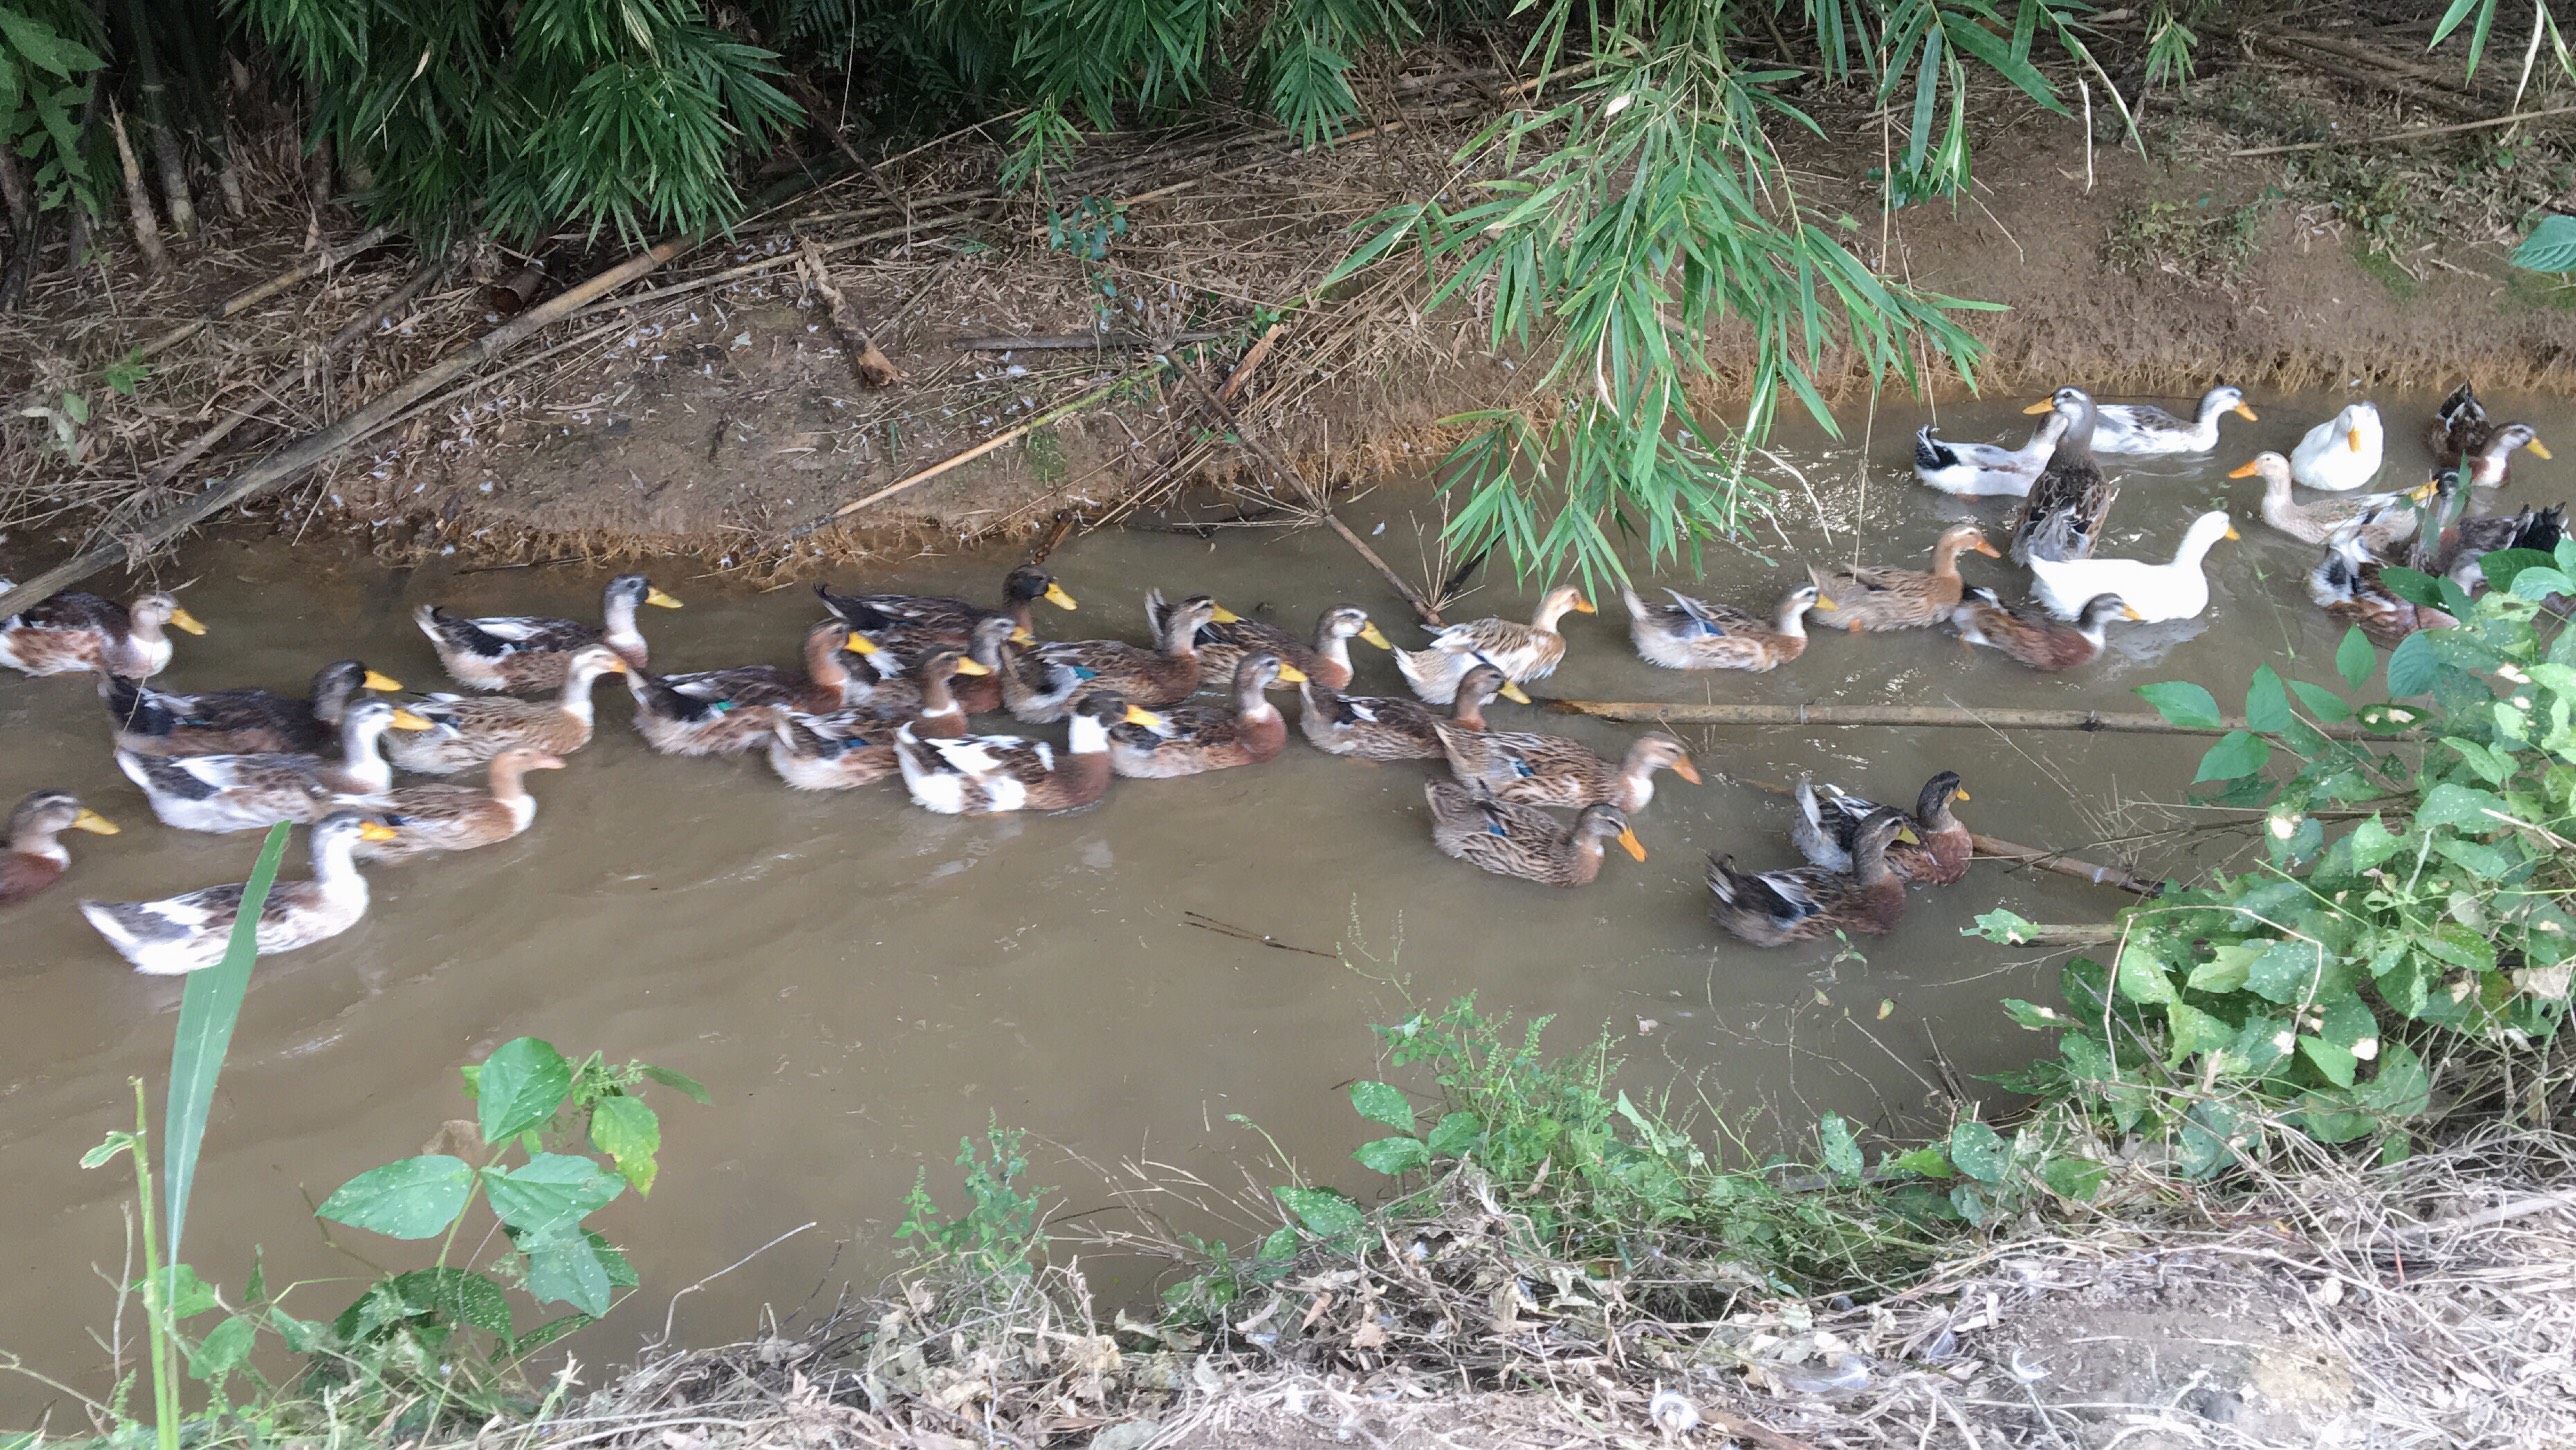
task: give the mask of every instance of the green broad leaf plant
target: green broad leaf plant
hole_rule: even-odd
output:
[[[2246,724],[2208,748],[2196,779],[2215,788],[2205,803],[2259,812],[2262,864],[2124,910],[2108,960],[2076,959],[2062,974],[2063,1007],[2008,1004],[2020,1025],[2058,1034],[2058,1054],[2015,1078],[2012,1085],[2073,1101],[2120,1133],[2167,1138],[2188,1173],[2217,1173],[2278,1127],[2330,1144],[2368,1140],[2393,1159],[2445,1112],[2471,1106],[2511,1118],[2539,1111],[2531,1064],[2564,1022],[2576,952],[2567,903],[2576,875],[2576,638],[2565,627],[2565,599],[2576,594],[2576,540],[2548,552],[2502,551],[2481,560],[2486,588],[2472,600],[2451,579],[2391,578],[2391,588],[2442,606],[2460,625],[2410,634],[2387,657],[2382,701],[2366,697],[2378,655],[2356,629],[2335,652],[2333,680],[2292,679],[2268,666],[2256,672],[2245,701]],[[2207,691],[2169,683],[2138,691],[2175,723],[2213,725]],[[1970,930],[2006,942],[2024,922],[1995,919]]]

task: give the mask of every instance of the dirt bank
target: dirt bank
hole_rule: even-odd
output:
[[[1480,298],[1424,313],[1418,267],[1385,264],[1271,331],[1272,311],[1308,293],[1370,216],[1405,197],[1463,194],[1453,155],[1502,99],[1492,80],[1435,66],[1379,79],[1369,128],[1328,151],[1296,151],[1274,134],[1212,130],[1102,139],[1056,187],[1057,207],[992,199],[997,148],[971,134],[821,187],[549,331],[501,368],[439,396],[259,514],[300,530],[324,521],[368,532],[387,555],[453,551],[510,559],[671,552],[743,569],[1035,530],[1064,510],[1097,525],[1208,479],[1281,490],[1138,343],[1181,337],[1180,357],[1229,401],[1316,477],[1337,486],[1417,467],[1440,450],[1439,418],[1469,407],[1532,405],[1530,369],[1487,353]],[[2449,119],[2366,83],[2211,47],[2191,97],[2143,115],[2144,160],[2104,110],[2092,128],[2018,100],[1981,119],[1972,194],[1880,215],[1871,181],[1890,121],[1841,96],[1807,96],[1827,131],[1793,159],[1808,201],[1871,259],[1929,289],[2003,305],[1969,320],[1992,353],[1976,384],[2022,390],[2074,379],[2108,391],[2189,394],[2217,376],[2252,384],[2439,383],[2464,374],[2491,388],[2570,386],[2576,292],[2509,269],[2503,257],[2533,208],[2565,201],[2576,170],[2565,132],[2472,131],[2415,146],[2368,143],[2404,123]],[[150,355],[154,373],[129,400],[95,376],[129,346],[302,256],[275,215],[235,224],[174,278],[48,273],[0,368],[0,386],[38,410],[8,431],[0,567],[23,569],[184,498],[211,476],[358,405],[497,321],[482,285],[518,267],[499,253],[460,254],[432,275],[389,247]],[[882,389],[856,377],[850,340],[863,334],[903,377]],[[616,257],[566,238],[554,270],[577,277]],[[43,412],[77,389],[92,418],[78,427]],[[914,484],[923,469],[1000,440],[971,461]],[[1840,405],[1865,406],[1866,379],[1845,378]],[[1109,329],[1111,347],[1045,347]]]

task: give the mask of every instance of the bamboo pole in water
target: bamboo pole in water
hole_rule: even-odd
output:
[[[2080,710],[1984,709],[1950,706],[1719,704],[1643,701],[1601,701],[1540,697],[1534,701],[1553,711],[1634,723],[1761,726],[1811,726],[1951,727],[2192,735],[2214,735],[2251,728],[2242,717],[2226,717],[2215,727],[2177,725],[2153,713]],[[2369,731],[2357,722],[2310,722],[2309,727],[2332,739],[2412,739],[2412,732],[2396,734]]]

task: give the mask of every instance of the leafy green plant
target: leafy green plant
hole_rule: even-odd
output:
[[[90,100],[94,73],[103,68],[99,14],[89,7],[64,0],[13,0],[0,6],[0,145],[38,162],[32,179],[39,207],[51,210],[77,197],[92,213],[100,209],[80,116]]]
[[[2245,696],[2245,728],[2228,732],[2203,755],[2197,778],[2218,788],[2209,803],[2260,811],[2266,865],[2124,911],[2112,962],[2075,961],[2063,975],[2064,1008],[2009,1003],[2022,1026],[2060,1033],[2058,1055],[2019,1078],[2020,1086],[2068,1095],[2121,1131],[2171,1136],[2186,1170],[2215,1173],[2274,1121],[2331,1144],[2374,1136],[2393,1155],[2446,1112],[2470,1106],[2511,1116],[2536,1111],[2550,1075],[2514,1066],[2564,1022],[2576,952],[2565,902],[2576,885],[2576,649],[2553,602],[2576,593],[2576,541],[2562,541],[2554,554],[2506,550],[2481,561],[2491,588],[2471,601],[2454,581],[2393,568],[2382,576],[2399,593],[2454,614],[2461,626],[2409,634],[2386,659],[2387,702],[2351,700],[2378,668],[2377,652],[2355,631],[2334,658],[2341,688],[2258,668]],[[2173,682],[2140,690],[2171,721],[2216,725],[2216,700],[2200,686]],[[2004,940],[2028,923],[1990,918],[1981,929]],[[2350,724],[2361,733],[2340,739],[2318,727]]]
[[[2552,214],[2542,218],[2511,255],[2511,265],[2527,270],[2545,273],[2576,273],[2576,216]]]
[[[1030,1273],[1043,1243],[1041,1208],[1051,1188],[1022,1185],[1028,1170],[1021,1130],[1002,1128],[996,1120],[988,1124],[980,1154],[973,1138],[961,1138],[956,1165],[965,1170],[966,1210],[959,1218],[949,1219],[928,1192],[926,1168],[917,1174],[896,1239],[915,1241],[908,1250],[920,1258],[954,1258],[985,1275],[1018,1277]]]

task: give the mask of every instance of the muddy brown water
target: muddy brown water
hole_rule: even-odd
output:
[[[314,1278],[289,1304],[314,1317],[341,1307],[366,1266],[327,1247],[308,1207],[354,1172],[417,1151],[445,1119],[468,1115],[453,1068],[522,1033],[672,1066],[710,1085],[712,1107],[664,1101],[663,1181],[600,1219],[633,1256],[646,1288],[586,1339],[585,1360],[620,1359],[671,1319],[680,1342],[723,1340],[888,1268],[903,1195],[920,1167],[953,1204],[956,1142],[994,1117],[1032,1132],[1039,1176],[1074,1213],[1111,1201],[1098,1165],[1145,1159],[1232,1185],[1276,1143],[1306,1175],[1368,1195],[1377,1185],[1345,1155],[1368,1135],[1339,1088],[1380,1071],[1366,1026],[1473,989],[1490,1012],[1557,1015],[1561,1049],[1607,1022],[1624,1042],[1632,1087],[1674,1091],[1756,1124],[1836,1109],[1883,1130],[1918,1121],[1945,1065],[1970,1089],[2031,1051],[1995,1001],[2049,991],[2049,962],[1960,937],[1972,916],[2000,905],[2042,921],[2103,920],[2120,894],[1988,862],[1951,890],[1917,894],[1901,932],[1838,960],[1833,943],[1762,953],[1719,935],[1705,916],[1704,852],[1787,865],[1786,802],[1724,779],[1819,775],[1897,801],[1940,767],[1966,776],[1972,826],[2026,843],[2103,854],[2176,818],[2120,802],[2179,802],[2204,741],[2139,736],[1781,728],[1686,732],[1711,783],[1663,782],[1639,828],[1649,860],[1613,856],[1592,888],[1560,893],[1489,878],[1430,849],[1419,766],[1350,763],[1293,742],[1274,764],[1186,781],[1121,783],[1086,813],[962,821],[913,810],[895,786],[819,797],[784,790],[760,761],[669,760],[644,750],[611,681],[598,741],[565,771],[534,778],[542,813],[527,836],[486,852],[373,870],[374,912],[346,937],[259,965],[207,1138],[185,1257],[233,1292],[260,1251],[270,1285]],[[103,718],[86,681],[0,677],[0,796],[69,787],[128,828],[115,839],[76,836],[69,883],[0,919],[0,1346],[85,1389],[103,1389],[127,1185],[76,1160],[130,1114],[129,1075],[164,1078],[180,984],[131,974],[75,914],[74,898],[136,899],[244,877],[257,840],[165,831],[106,757]],[[1801,663],[1768,676],[1670,674],[1635,659],[1616,600],[1569,624],[1570,655],[1545,690],[1574,697],[2138,708],[2132,685],[2192,677],[2234,702],[2254,665],[2289,655],[2322,680],[2339,635],[2302,596],[2312,552],[2255,522],[2256,484],[2222,478],[2258,446],[2284,447],[2340,400],[2257,398],[2262,424],[2231,422],[2208,458],[2127,463],[2109,553],[2162,556],[2200,509],[2230,503],[2246,537],[2215,552],[2213,608],[2198,622],[2116,629],[2107,658],[2074,676],[2041,677],[1934,632],[1820,639]],[[172,567],[210,635],[182,640],[169,685],[299,687],[318,663],[351,654],[420,688],[440,678],[408,615],[424,599],[479,612],[593,612],[604,570],[390,571],[334,546],[207,542]],[[1421,637],[1401,604],[1328,533],[1238,530],[1210,540],[1135,531],[1078,538],[1052,561],[1082,610],[1040,614],[1050,636],[1141,635],[1142,590],[1204,591],[1303,628],[1328,603],[1361,602],[1403,643]],[[1948,519],[2007,517],[2008,503],[1961,504],[1911,483],[1911,412],[1883,414],[1865,444],[1792,436],[1777,528],[1707,554],[1703,594],[1767,608],[1808,557],[1914,561]],[[689,605],[644,620],[663,669],[789,660],[815,608],[803,588],[751,593],[673,566],[656,577]],[[1436,508],[1421,489],[1394,486],[1344,510],[1387,556],[1411,567]],[[968,554],[882,569],[868,584],[990,595],[1010,557]],[[2431,398],[2388,396],[2391,483],[2421,477],[2413,433]],[[1614,754],[1636,728],[1497,708],[1496,720],[1564,731]],[[1960,436],[2019,438],[2026,422],[2000,402],[1945,410]],[[1453,615],[1524,614],[1538,587],[1497,578]],[[0,1424],[31,1421],[53,1398],[40,1386],[0,1377]],[[2529,461],[2514,493],[2554,500],[2571,465]],[[809,1220],[817,1226],[671,1305],[671,1296]],[[1149,1294],[1146,1270],[1118,1261],[1097,1276],[1105,1296]],[[1361,687],[1401,688],[1389,658],[1360,647]],[[342,1232],[378,1264],[415,1263],[412,1247]],[[1280,950],[1194,926],[1193,913],[1305,951]],[[2148,865],[2189,870],[2206,846],[2152,853]],[[2014,582],[2008,565],[1970,557],[1971,581]],[[2568,410],[2517,408],[2554,439]]]

